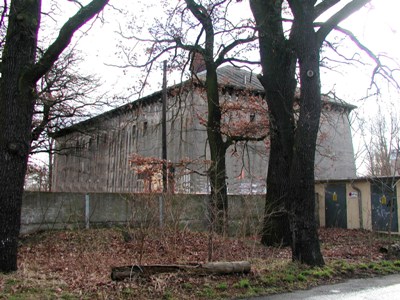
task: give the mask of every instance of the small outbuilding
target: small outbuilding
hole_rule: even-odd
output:
[[[399,218],[400,214],[398,201],[399,197],[400,179],[399,175],[389,177],[366,177],[354,179],[332,180],[322,180],[316,182],[316,195],[320,226],[325,227],[335,227],[353,229],[363,229],[377,231],[399,233]]]

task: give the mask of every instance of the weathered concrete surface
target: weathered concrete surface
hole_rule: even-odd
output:
[[[25,233],[40,230],[65,228],[69,225],[76,224],[83,224],[84,220],[84,194],[74,193],[49,193],[25,192],[24,195],[21,214],[21,233]]]
[[[38,192],[24,192],[21,221],[21,234],[42,230],[72,228],[84,228],[87,214],[90,227],[106,226],[112,224],[140,226],[158,226],[160,222],[160,195],[156,194],[102,193],[68,193],[58,192],[54,193]],[[207,230],[208,216],[207,212],[208,202],[208,195],[170,195],[162,199],[163,206],[163,222],[169,226],[186,227],[195,230]],[[263,216],[264,196],[260,195],[254,196],[240,196],[230,195],[229,200],[230,232],[242,235],[256,231]],[[86,212],[86,201],[89,197],[89,210]]]
[[[162,128],[160,124],[162,107],[162,91],[152,94],[62,130],[56,133],[56,146],[58,150],[55,156],[53,179],[53,190],[67,192],[145,192],[149,188],[147,182],[156,178],[144,178],[132,170],[129,159],[134,152],[147,157],[160,157],[162,150]],[[210,187],[206,176],[210,155],[206,130],[202,122],[207,113],[207,106],[204,89],[195,87],[188,82],[182,84],[179,92],[177,86],[169,90],[167,100],[167,145],[168,160],[176,163],[174,175],[175,191],[179,193],[207,193]],[[356,107],[337,100],[324,96],[320,124],[315,161],[315,175],[318,180],[354,178],[356,174],[354,155],[349,119],[350,111]],[[226,155],[227,181],[229,193],[234,194],[265,193],[269,150],[264,141],[249,141],[245,143],[236,143],[229,148]],[[225,65],[217,70],[221,86],[228,84],[228,89],[222,88],[220,96],[221,105],[235,102],[246,108],[248,97],[243,91],[253,91],[252,97],[259,97],[259,104],[263,103],[257,80],[249,81],[252,73]],[[259,122],[266,111],[240,112],[235,110],[224,115],[222,119],[230,127],[235,127],[236,119],[242,119],[240,123]],[[179,164],[180,160],[191,161],[189,169]],[[233,87],[232,83],[241,81],[240,85]],[[254,119],[250,122],[251,114]]]

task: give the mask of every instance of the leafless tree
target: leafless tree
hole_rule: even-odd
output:
[[[94,0],[79,9],[77,13],[66,22],[60,30],[59,35],[39,58],[37,54],[37,42],[40,25],[41,0],[11,0],[7,25],[7,31],[4,46],[2,53],[0,91],[0,163],[1,167],[0,172],[0,272],[10,272],[17,269],[17,251],[24,181],[32,137],[32,123],[34,112],[34,107],[37,100],[36,86],[39,79],[46,75],[62,53],[68,46],[74,33],[83,25],[99,13],[109,1],[107,0]]]
[[[278,221],[283,221],[278,228],[290,228],[289,232],[282,231],[280,238],[285,238],[291,243],[293,259],[312,265],[324,265],[319,246],[315,218],[314,170],[316,142],[321,112],[321,98],[320,75],[321,48],[325,45],[336,51],[335,46],[327,41],[328,34],[335,30],[351,39],[356,46],[370,57],[376,66],[372,72],[372,82],[375,83],[377,77],[382,76],[398,87],[397,83],[393,78],[393,72],[382,63],[381,59],[366,47],[349,31],[338,26],[341,22],[367,4],[371,0],[352,0],[343,5],[341,0],[325,0],[321,1],[309,0],[304,1],[294,0],[251,0],[250,4],[259,30],[260,54],[263,74],[259,78],[265,89],[271,118],[271,148],[267,183],[268,189],[267,207],[273,205],[283,208],[283,212]],[[298,79],[300,87],[299,100],[300,113],[296,124],[293,115],[293,104],[295,97]],[[325,12],[331,12],[330,16],[323,22],[316,21]],[[357,56],[347,60],[353,62],[357,61]],[[263,226],[270,226],[266,222]]]
[[[165,22],[159,20],[149,28],[149,38],[139,37],[136,33],[140,30],[135,27],[133,34],[122,33],[123,37],[146,45],[146,50],[143,55],[138,54],[137,49],[124,46],[122,50],[127,62],[126,67],[142,67],[149,71],[159,59],[167,57],[170,69],[181,70],[183,74],[188,68],[192,70],[193,76],[197,79],[197,72],[206,70],[205,82],[196,81],[203,85],[207,101],[207,119],[205,123],[210,151],[211,164],[208,170],[211,188],[210,203],[211,223],[219,233],[223,233],[226,227],[228,206],[227,193],[225,157],[227,149],[235,141],[244,137],[224,135],[222,121],[223,111],[218,81],[217,68],[225,63],[238,64],[245,63],[251,63],[246,56],[248,52],[254,49],[254,42],[257,38],[252,21],[240,17],[235,19],[230,15],[237,2],[232,0],[214,1],[210,0],[204,1],[184,0],[186,1],[174,1],[172,5],[168,5],[168,1],[161,1],[166,13]],[[147,83],[146,79],[142,82],[143,86]]]
[[[368,120],[363,120],[361,129],[363,140],[364,157],[363,166],[366,167],[366,175],[374,177],[385,176],[385,177],[398,176],[400,173],[400,166],[399,162],[400,156],[400,121],[397,111],[392,107],[388,110],[387,110],[379,106],[378,113]]]
[[[48,161],[43,161],[47,166],[47,190],[51,191],[52,184],[51,183],[53,160],[53,155],[55,150],[52,135],[59,130],[67,127],[75,123],[92,116],[97,111],[109,105],[107,98],[96,93],[100,85],[100,81],[92,75],[88,75],[80,74],[79,64],[82,60],[73,49],[62,55],[55,65],[39,80],[37,87],[37,100],[35,104],[32,125],[32,138],[30,154],[34,156],[40,153],[48,153]],[[29,165],[28,170],[34,171],[39,169],[34,159],[29,159],[28,163]],[[27,173],[28,179],[32,176],[31,172]],[[43,176],[42,168],[40,168],[40,176]],[[37,177],[36,171],[33,175]]]

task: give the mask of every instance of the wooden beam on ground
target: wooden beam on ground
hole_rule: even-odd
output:
[[[226,274],[243,273],[249,273],[251,269],[251,264],[247,261],[239,261],[235,262],[212,262],[203,264],[193,265],[137,265],[117,267],[112,268],[111,276],[112,280],[118,281],[123,280],[127,278],[134,278],[138,276],[148,276],[160,273],[189,272],[188,271],[192,272],[208,274],[215,274],[222,275]]]

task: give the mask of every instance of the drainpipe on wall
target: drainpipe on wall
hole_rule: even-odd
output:
[[[400,179],[396,181],[392,187],[393,191],[395,189],[400,181]],[[396,194],[396,199],[397,197],[397,192]]]
[[[355,190],[357,191],[358,195],[358,201],[359,215],[359,219],[360,229],[364,229],[363,221],[363,217],[362,200],[362,195],[361,190],[354,185],[354,182],[351,182],[351,187]]]

